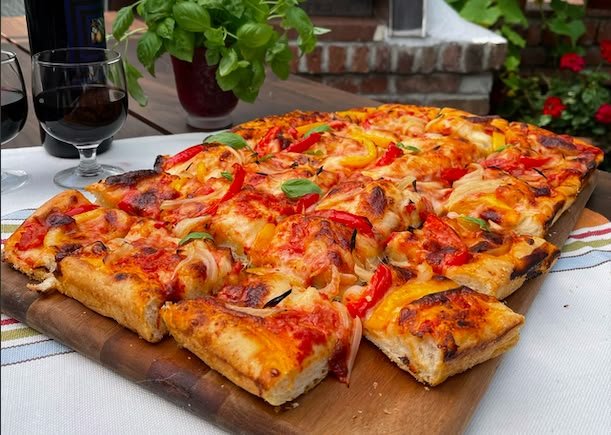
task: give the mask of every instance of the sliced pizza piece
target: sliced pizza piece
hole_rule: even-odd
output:
[[[126,235],[135,219],[121,210],[100,207],[92,203],[78,191],[68,190],[58,194],[40,207],[22,223],[22,224],[6,241],[3,252],[3,259],[16,269],[37,280],[42,280],[55,270],[57,260],[95,241],[103,242]]]
[[[423,218],[429,211],[428,203],[417,193],[409,189],[399,189],[395,183],[385,179],[374,180],[368,177],[360,176],[351,178],[339,183],[328,192],[313,208],[317,211],[333,209],[344,211],[366,218],[371,223],[374,234],[383,241],[394,231],[398,231],[411,227],[420,227]]]
[[[444,275],[459,284],[502,300],[523,285],[526,280],[544,273],[551,268],[560,253],[556,247],[542,238],[532,236],[493,232],[481,221],[468,217],[440,218],[430,213],[421,228],[395,233],[389,238],[385,251],[385,255],[393,266],[415,270],[422,276]]]
[[[57,290],[102,315],[112,318],[122,325],[137,333],[144,339],[151,342],[157,342],[164,336],[166,329],[159,317],[159,310],[165,302],[197,297],[215,292],[236,272],[229,250],[216,248],[209,239],[190,239],[182,244],[165,229],[154,221],[144,219],[137,222],[124,237],[105,242],[97,241],[61,258],[53,275],[38,285],[31,286],[32,290],[43,291]]]
[[[180,177],[155,170],[137,170],[109,177],[86,187],[86,190],[95,196],[98,204],[108,207],[118,208],[134,215],[158,219],[161,211],[160,206],[163,201],[179,198],[180,194],[177,188],[181,184]]]
[[[371,260],[377,262],[379,250],[369,223],[366,218],[337,210],[313,211],[313,215],[292,215],[276,225],[266,225],[257,236],[253,247],[250,252],[250,258],[254,266],[272,269],[299,279],[303,287],[313,286],[327,292],[329,297],[335,296],[338,289],[352,284],[357,280],[356,265],[367,269]]]
[[[472,290],[445,279],[435,279],[424,281],[414,279],[387,292],[383,299],[363,318],[364,335],[402,369],[413,375],[418,381],[428,385],[435,386],[452,376],[497,356],[514,346],[518,340],[524,317],[514,312],[495,298]]]
[[[538,189],[502,170],[495,167],[484,168],[476,164],[471,164],[470,172],[453,183],[452,190],[444,206],[444,213],[455,213],[459,215],[465,215],[484,220],[492,229],[504,231],[512,231],[521,234],[543,237],[548,229],[571,204],[573,200],[557,189]]]
[[[208,297],[166,305],[162,309],[162,319],[176,341],[199,357],[209,366],[245,390],[276,406],[293,400],[319,383],[331,372],[342,382],[348,383],[353,362],[360,342],[361,324],[359,319],[353,319],[342,305],[324,298],[314,289],[292,288],[290,293],[275,305],[260,309],[236,306],[219,299]]]
[[[426,132],[439,134],[443,136],[451,136],[471,143],[477,147],[479,158],[484,157],[496,150],[504,147],[508,143],[505,135],[509,122],[497,116],[478,116],[458,109],[444,108],[440,110],[439,115],[426,126]]]

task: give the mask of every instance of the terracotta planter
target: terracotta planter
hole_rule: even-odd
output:
[[[216,66],[210,66],[205,62],[205,48],[196,48],[194,54],[192,62],[187,62],[171,56],[178,97],[182,106],[187,113],[187,124],[193,127],[206,130],[224,128],[232,125],[231,114],[238,102],[237,97],[231,92],[222,91],[215,80]]]

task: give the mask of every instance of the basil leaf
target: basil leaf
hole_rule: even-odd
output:
[[[250,48],[255,48],[264,46],[270,39],[274,31],[273,27],[268,24],[248,22],[239,27],[236,35],[240,44]]]
[[[332,129],[329,125],[325,124],[321,124],[314,127],[307,131],[303,136],[304,139],[313,133],[318,133],[331,131]]]
[[[233,181],[233,175],[230,173],[226,171],[222,171],[220,175],[230,181]]]
[[[194,233],[189,233],[189,234],[179,241],[178,245],[181,246],[188,242],[188,241],[198,239],[206,239],[214,241],[214,238],[209,233],[205,232],[192,232]]]
[[[305,154],[316,156],[323,156],[324,154],[325,153],[321,150],[307,150],[302,153]]]
[[[472,222],[478,225],[481,229],[486,231],[490,231],[490,227],[489,226],[483,219],[474,217],[461,215],[460,218],[470,222]]]
[[[422,151],[418,148],[414,146],[408,145],[403,144],[402,142],[398,142],[397,144],[396,142],[396,146],[400,148],[415,152],[419,152]]]
[[[237,134],[228,132],[222,132],[207,137],[202,143],[220,143],[229,146],[234,149],[238,150],[244,148],[249,148],[248,144],[243,137]]]
[[[302,178],[288,180],[281,185],[281,189],[289,199],[295,199],[311,193],[315,193],[322,194],[321,188],[316,184],[308,179]]]
[[[157,26],[156,31],[157,35],[164,39],[171,39],[172,37],[175,26],[175,21],[172,17],[167,17]]]
[[[228,50],[222,50],[222,56],[221,60],[219,64],[218,73],[221,77],[225,77],[238,68],[239,68],[238,61],[238,56],[236,51],[232,47]]]
[[[274,155],[273,153],[272,153],[270,153],[260,157],[257,157],[257,161],[260,162],[266,161],[267,160],[275,156]]]
[[[154,71],[155,61],[157,58],[157,54],[163,43],[161,37],[154,32],[150,30],[141,36],[137,44],[137,56],[142,65],[154,76]]]
[[[174,29],[173,38],[167,41],[167,48],[171,55],[177,58],[188,62],[192,62],[194,47],[195,34],[179,27]]]
[[[211,20],[208,11],[202,6],[193,2],[182,2],[174,4],[173,8],[173,12],[176,22],[184,29],[191,32],[203,32],[209,28]]]
[[[132,6],[125,6],[118,11],[113,22],[112,29],[112,34],[114,38],[118,41],[122,38],[125,33],[130,27],[134,20],[134,16]]]
[[[142,77],[142,73],[135,67],[129,63],[125,57],[123,60],[126,75],[127,85],[130,96],[138,102],[140,106],[147,106],[148,100],[144,93],[142,88],[140,84],[138,83],[138,79]]]

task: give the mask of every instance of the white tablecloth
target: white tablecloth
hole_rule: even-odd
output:
[[[519,344],[502,357],[502,362],[486,394],[479,404],[466,432],[470,434],[538,434],[545,433],[568,434],[609,434],[611,428],[611,223],[575,231],[565,244],[561,258],[546,278],[529,311]],[[2,315],[1,426],[2,434],[46,433],[69,434],[123,434],[146,433],[210,434],[223,432],[214,426],[46,337],[7,317]],[[2,150],[2,168],[26,169],[32,177],[28,185],[18,191],[2,195],[1,216],[24,209],[36,207],[61,190],[52,183],[52,174],[77,161],[53,158],[39,147]],[[116,140],[111,149],[99,157],[101,162],[119,165],[127,170],[151,168],[156,155],[174,153],[203,140],[202,132],[172,136]]]

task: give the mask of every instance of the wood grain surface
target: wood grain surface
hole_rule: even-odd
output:
[[[167,338],[157,344],[149,344],[110,319],[98,315],[77,302],[58,293],[40,295],[28,290],[26,277],[2,263],[2,279],[1,298],[2,311],[74,349],[78,352],[186,409],[232,432],[253,434],[404,433],[407,427],[412,434],[436,434],[459,433],[464,430],[500,363],[501,357],[488,361],[433,388],[427,388],[399,369],[371,344],[364,340],[359,351],[349,387],[330,376],[311,391],[285,406],[274,407],[242,390],[211,369],[189,352],[179,347],[173,339]],[[595,174],[588,182],[572,207],[558,220],[548,235],[548,240],[561,246],[575,225],[596,183]],[[546,276],[539,276],[526,284],[506,300],[509,307],[525,315]]]

